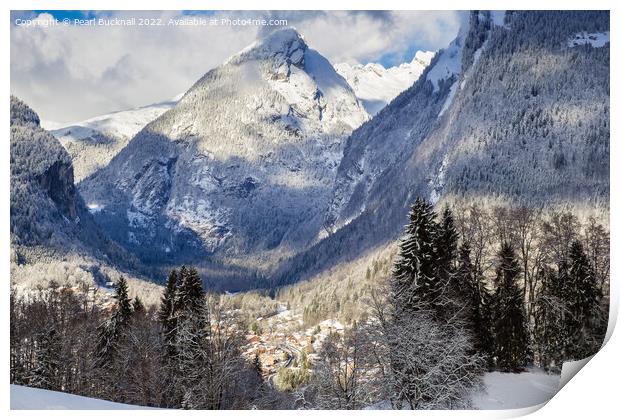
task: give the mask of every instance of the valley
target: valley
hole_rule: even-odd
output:
[[[200,409],[520,408],[502,400],[514,386],[524,395],[516,405],[543,402],[524,389],[538,386],[545,397],[552,393],[563,363],[591,356],[602,344],[609,310],[610,76],[609,13],[592,11],[476,11],[459,14],[460,28],[453,41],[436,51],[408,51],[402,63],[390,67],[379,62],[332,62],[293,26],[259,33],[254,42],[208,70],[181,94],[158,103],[98,116],[68,125],[42,120],[31,105],[11,95],[11,383],[150,407]],[[484,395],[482,384],[494,386]]]

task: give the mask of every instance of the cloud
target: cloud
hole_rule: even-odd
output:
[[[13,12],[11,18],[36,19],[37,24],[30,26],[11,25],[11,91],[34,107],[44,120],[71,122],[114,111],[144,105],[170,98],[187,89],[205,73],[273,28],[256,26],[105,26],[45,25],[55,17],[48,13]],[[375,61],[387,56],[408,60],[411,48],[437,49],[447,45],[458,31],[458,12],[334,12],[312,11],[277,12],[219,11],[203,16],[219,19],[224,17],[285,19],[302,33],[310,45],[335,63],[345,61],[353,63]],[[85,12],[85,17],[147,17],[164,20],[188,16],[175,11],[153,12]]]
[[[305,37],[310,45],[334,62],[364,63],[377,60],[386,55],[398,56],[401,60],[409,60],[413,57],[404,57],[412,45],[431,50],[436,50],[446,46],[457,34],[460,21],[460,14],[455,12],[404,11],[341,12],[335,11],[304,17],[294,13],[289,18],[289,25],[295,25]]]

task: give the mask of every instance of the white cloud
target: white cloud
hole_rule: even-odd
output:
[[[46,120],[69,122],[117,110],[148,104],[169,98],[185,90],[206,72],[253,41],[267,29],[254,26],[237,27],[225,26],[140,27],[112,26],[51,26],[39,25],[26,27],[13,25],[11,29],[11,91],[26,101]],[[438,49],[448,44],[458,30],[458,14],[454,12],[404,12],[217,12],[216,17],[231,16],[284,18],[304,35],[310,45],[334,62],[366,62],[376,60],[388,53],[409,60],[403,55],[412,44],[429,49]],[[130,16],[162,18],[165,22],[170,18],[179,17],[179,12],[118,12],[111,15],[125,18]],[[49,21],[53,16],[40,13],[38,20]]]

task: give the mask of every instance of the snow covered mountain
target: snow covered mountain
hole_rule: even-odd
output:
[[[44,249],[63,256],[69,252],[86,253],[104,259],[111,257],[119,264],[126,260],[117,244],[110,241],[100,230],[93,220],[74,184],[73,169],[71,158],[58,140],[40,127],[39,117],[31,108],[16,97],[11,96],[11,132],[10,137],[11,185],[11,244],[16,257],[23,262],[27,257],[21,248],[36,248],[39,256]]]
[[[82,181],[80,189],[99,224],[115,239],[148,261],[160,262],[209,256],[229,264],[254,269],[300,251],[317,240],[346,137],[369,118],[350,87],[326,59],[310,47],[294,29],[284,29],[272,33],[230,58],[221,66],[210,71],[193,86],[176,105],[142,129],[108,165]]]
[[[126,145],[132,137],[149,123],[174,106],[183,94],[169,100],[133,109],[121,111],[99,116],[71,124],[64,124],[42,121],[41,125],[57,138],[70,154],[73,162],[76,181],[80,181],[97,170],[107,165],[112,158]]]
[[[280,280],[292,282],[396,239],[411,203],[418,195],[436,201],[452,197],[471,197],[538,206],[568,204],[586,207],[609,206],[609,44],[602,35],[609,31],[609,14],[605,12],[476,12],[471,14],[453,43],[437,55],[415,84],[396,98],[374,118],[355,131],[347,141],[325,220],[325,228],[331,233],[327,238],[287,263]]]
[[[424,70],[430,63],[436,52],[430,51],[418,51],[411,62],[388,68],[387,69],[378,63],[369,63],[365,65],[342,63],[334,65],[337,72],[345,78],[363,104],[367,112],[372,115],[376,114],[400,93],[410,87],[420,76]]]
[[[76,182],[79,182],[101,168],[107,165],[114,156],[120,152],[137,133],[148,124],[176,105],[183,95],[183,93],[166,101],[94,117],[86,120],[68,124],[58,123],[50,121],[41,121],[41,126],[57,138],[70,154],[73,162]],[[333,67],[347,82],[352,87],[355,94],[370,115],[374,115],[399,94],[414,83],[428,65],[435,53],[428,51],[418,51],[411,62],[385,69],[381,64],[370,63],[365,65],[350,65],[346,63],[337,64]]]

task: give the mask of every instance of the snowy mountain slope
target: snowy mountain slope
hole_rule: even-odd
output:
[[[339,74],[345,78],[363,104],[367,112],[372,115],[376,114],[400,93],[410,87],[420,76],[424,70],[430,63],[435,54],[431,51],[418,51],[411,62],[385,69],[380,63],[369,63],[365,65],[351,65],[347,63],[336,64],[334,67]]]
[[[33,388],[17,385],[10,385],[10,409],[13,410],[137,410],[152,409],[154,408],[137,406],[84,397],[76,395],[42,389]]]
[[[137,271],[149,271],[116,243],[110,240],[95,222],[74,184],[72,163],[69,155],[57,139],[41,128],[37,114],[20,100],[11,96],[10,172],[10,192],[11,286],[27,295],[28,290],[47,287],[51,278],[59,284],[77,287],[97,287],[122,274],[129,279],[134,291],[139,289],[142,296],[155,294],[159,298],[157,287],[134,276]],[[104,292],[98,295],[101,300],[109,293]]]
[[[182,96],[182,94],[170,100],[142,107],[99,116],[71,124],[61,124],[50,122],[42,122],[42,126],[58,139],[71,155],[75,171],[76,183],[80,181],[100,168],[105,166],[128,142],[132,137],[149,123],[174,106]]]
[[[600,48],[604,46],[610,42],[610,34],[608,30],[604,32],[592,33],[587,33],[583,32],[575,34],[568,42],[568,47],[574,47],[588,44],[595,48]]]
[[[83,181],[79,187],[88,204],[98,209],[94,216],[109,234],[147,260],[160,262],[207,255],[253,269],[303,249],[316,240],[342,151],[344,138],[369,118],[348,84],[319,53],[311,49],[294,29],[283,29],[250,46],[201,78],[174,107],[146,126],[108,165]]]
[[[347,224],[365,210],[369,195],[379,180],[394,167],[403,163],[427,134],[445,105],[460,71],[462,54],[468,32],[469,22],[465,21],[457,37],[448,48],[437,53],[432,61],[412,87],[402,93],[368,123],[356,130],[347,141],[343,158],[339,166],[329,208],[325,218],[325,227],[327,231],[332,232]]]
[[[568,203],[589,206],[607,205],[609,198],[609,46],[594,48],[590,45],[568,46],[566,41],[579,32],[600,33],[609,30],[609,13],[602,12],[507,12],[501,25],[485,12],[472,14],[464,30],[450,48],[439,53],[419,80],[370,121],[355,131],[347,142],[325,223],[331,235],[308,251],[292,259],[283,270],[280,281],[294,281],[339,261],[394,240],[400,231],[410,203],[418,195],[437,201],[447,196],[468,196],[498,198],[520,204],[545,205]],[[443,54],[455,47],[461,48],[460,73],[444,72],[452,66],[434,67],[443,62]],[[444,78],[433,76],[440,71]]]
[[[41,127],[37,114],[18,98],[11,96],[11,124],[10,147],[11,169],[11,241],[13,245],[34,246],[44,246],[61,249],[74,249],[83,247],[87,244],[100,251],[109,251],[112,246],[96,227],[74,185],[73,170],[70,156],[57,140]]]

